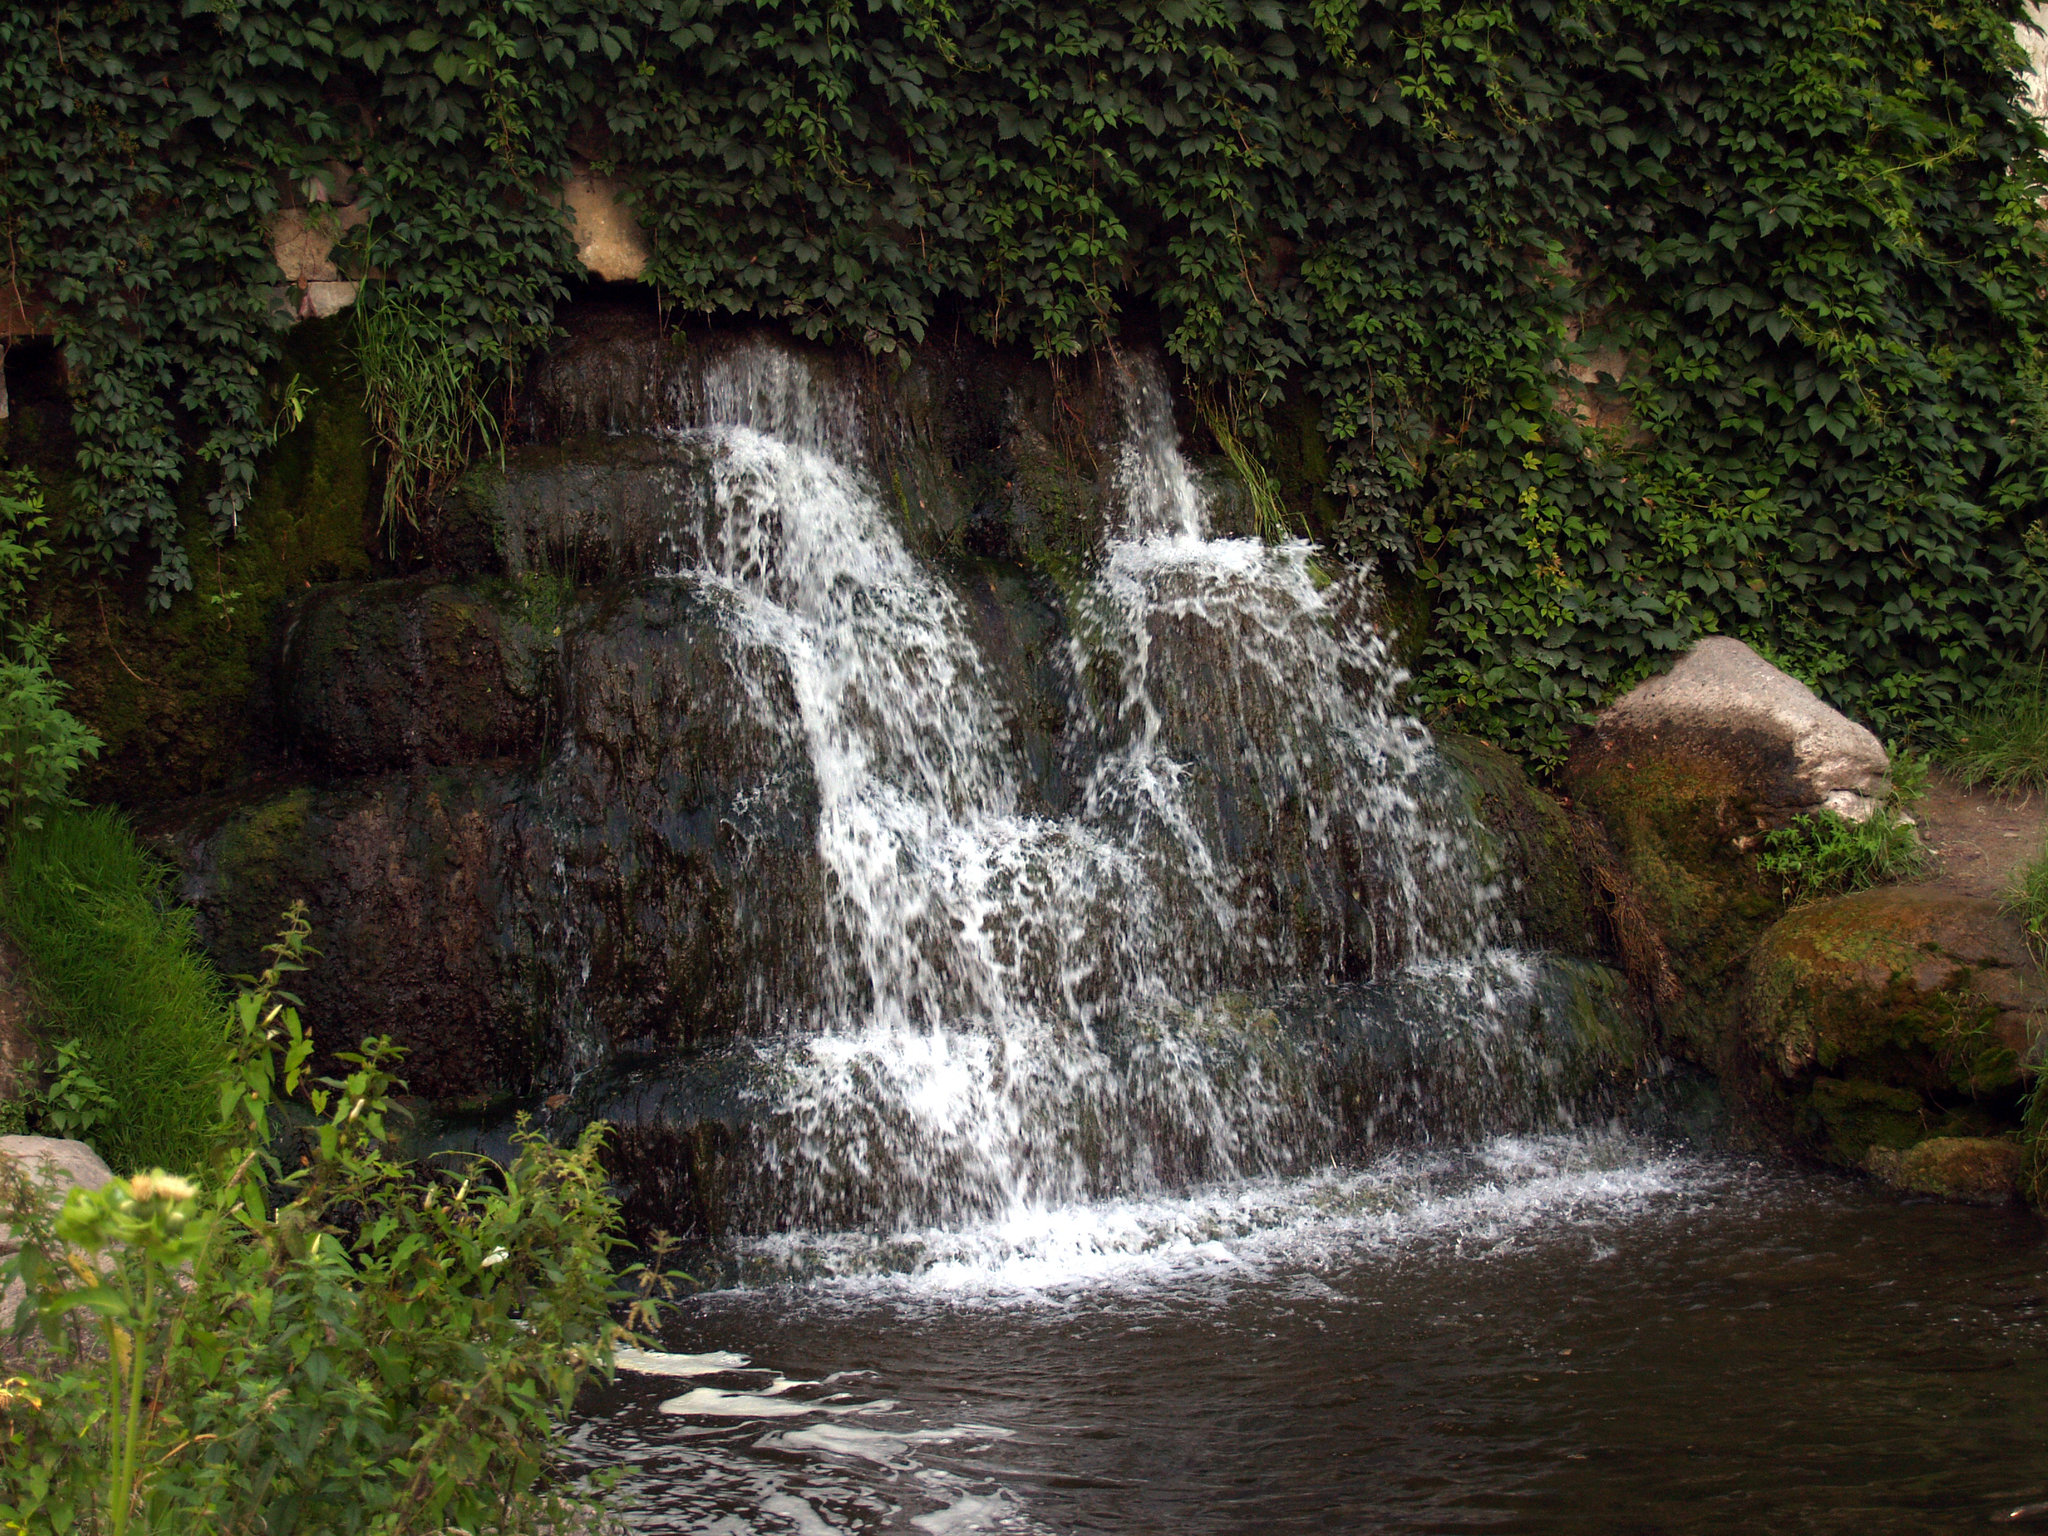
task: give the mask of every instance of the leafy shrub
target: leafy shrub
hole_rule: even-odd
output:
[[[311,1041],[283,984],[303,964],[308,928],[295,910],[266,970],[234,1002],[235,1050],[220,1078],[209,1176],[189,1180],[150,1170],[91,1195],[76,1190],[55,1217],[17,1180],[7,1218],[28,1241],[0,1273],[27,1286],[19,1330],[39,1325],[51,1368],[0,1387],[0,1528],[26,1536],[199,1531],[235,1536],[565,1531],[575,1512],[545,1485],[560,1416],[626,1333],[612,1309],[629,1302],[628,1322],[647,1318],[652,1276],[636,1301],[612,1272],[620,1219],[599,1165],[600,1127],[564,1150],[522,1130],[508,1167],[475,1157],[446,1170],[393,1160],[393,1048],[376,1040],[343,1057],[344,1077],[309,1079]],[[80,1318],[100,1334],[101,1360],[82,1347]],[[305,1133],[279,1142],[287,1117]]]
[[[93,1075],[89,1054],[83,1043],[75,1039],[60,1042],[56,1048],[52,1080],[30,1101],[37,1129],[44,1134],[94,1143],[102,1140],[101,1131],[107,1125],[116,1106],[114,1098]]]
[[[77,1041],[90,1062],[89,1075],[113,1100],[91,1141],[115,1170],[198,1167],[207,1149],[214,1082],[228,1059],[224,988],[194,940],[191,914],[171,898],[168,870],[140,846],[126,822],[112,810],[67,808],[52,812],[41,827],[16,833],[0,882],[0,921],[25,955],[33,981],[38,1031],[47,1041]]]
[[[1911,878],[1923,870],[1927,858],[1914,826],[1892,806],[1885,806],[1860,823],[1826,811],[1796,818],[1787,826],[1767,834],[1757,863],[1762,871],[1782,879],[1787,900],[1810,901]]]
[[[2028,686],[2010,687],[1957,720],[1942,759],[1951,772],[1967,786],[1985,788],[2002,795],[2020,795],[2048,791],[2048,690],[2037,675]]]

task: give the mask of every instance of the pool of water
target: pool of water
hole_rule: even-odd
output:
[[[625,1468],[630,1523],[649,1532],[1170,1532],[1919,1533],[2048,1527],[2048,1249],[2034,1217],[1902,1200],[1861,1184],[1602,1134],[1497,1141],[1462,1153],[1405,1154],[1352,1170],[1140,1200],[1028,1211],[976,1228],[877,1237],[781,1235],[730,1255],[733,1283],[687,1301],[655,1354],[585,1401],[572,1446],[582,1466]]]

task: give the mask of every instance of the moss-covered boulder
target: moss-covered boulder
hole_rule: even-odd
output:
[[[1725,1077],[1737,1070],[1736,1010],[1743,966],[1754,943],[1784,910],[1782,887],[1759,871],[1755,854],[1767,834],[1798,816],[1828,810],[1852,817],[1867,816],[1889,791],[1888,764],[1881,743],[1736,640],[1709,636],[1666,674],[1639,685],[1604,711],[1567,762],[1563,785],[1574,802],[1595,817],[1641,922],[1654,932],[1670,981],[1660,988],[1660,1013],[1671,1043]]]
[[[1868,1171],[1882,1182],[1902,1191],[1929,1195],[1962,1203],[1996,1206],[2014,1203],[2018,1198],[2024,1159],[2022,1148],[2012,1140],[1977,1137],[1934,1137],[1903,1150],[1874,1146],[1865,1161]]]
[[[475,581],[459,585],[421,578],[325,586],[294,607],[285,622],[281,687],[287,729],[300,752],[325,767],[351,774],[539,755],[549,720],[556,713],[558,642],[566,611],[566,586],[550,578],[533,575],[520,579]]]
[[[1874,1147],[1903,1150],[1933,1135],[1992,1136],[2016,1124],[2024,1073],[2048,1010],[2048,990],[2016,924],[1992,902],[1923,886],[1870,890],[1796,909],[1765,933],[1748,965],[1744,1028],[1755,1097],[1804,1150],[1843,1166],[1861,1165]]]

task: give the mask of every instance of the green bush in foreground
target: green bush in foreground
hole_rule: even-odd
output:
[[[0,919],[28,960],[35,987],[38,1032],[53,1050],[59,1041],[76,1041],[80,1070],[112,1099],[88,1139],[117,1172],[150,1167],[197,1168],[207,1155],[213,1086],[229,1061],[225,989],[194,940],[191,914],[171,898],[168,870],[139,844],[125,821],[111,810],[59,807],[39,827],[17,831],[0,885]]]
[[[477,1156],[453,1171],[393,1160],[387,1124],[397,1084],[388,1041],[367,1041],[341,1078],[308,1079],[312,1044],[282,983],[302,963],[308,928],[296,910],[268,970],[233,1005],[233,1048],[220,1078],[207,1175],[189,1180],[152,1170],[93,1194],[75,1190],[57,1214],[17,1177],[4,1218],[29,1239],[0,1275],[27,1286],[17,1340],[38,1324],[51,1369],[0,1384],[0,1530],[25,1536],[190,1532],[283,1536],[587,1531],[588,1514],[545,1486],[560,1415],[625,1334],[612,1309],[630,1299],[612,1270],[620,1218],[600,1169],[601,1127],[565,1150],[523,1133],[509,1167]],[[297,1152],[280,1158],[279,1126],[289,1117],[305,1127]],[[626,1320],[648,1316],[644,1290]]]

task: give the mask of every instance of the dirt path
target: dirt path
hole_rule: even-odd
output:
[[[1972,896],[2003,898],[2021,867],[2042,852],[2048,831],[2048,796],[2037,794],[2022,800],[2010,800],[1966,789],[1938,771],[1932,776],[1925,798],[1912,809],[1924,842],[1934,856],[1933,871],[1929,879],[1916,883]]]

